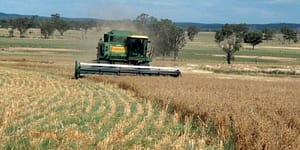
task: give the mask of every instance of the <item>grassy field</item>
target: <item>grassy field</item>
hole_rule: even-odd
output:
[[[275,36],[273,41],[265,42],[255,47],[253,51],[249,44],[244,44],[242,49],[236,53],[235,58],[235,62],[240,63],[260,63],[283,64],[290,64],[295,65],[293,64],[299,65],[300,59],[300,46],[296,43],[297,44],[282,45],[281,40],[281,35],[279,34]],[[182,59],[191,61],[192,60],[196,62],[210,62],[225,63],[225,57],[224,52],[220,50],[216,43],[214,43],[214,33],[210,32],[203,32],[205,33],[200,33],[196,36],[194,41],[188,42],[182,51],[180,57]],[[277,57],[294,58],[299,61],[288,61],[284,60],[276,59]],[[274,57],[274,59],[262,58],[262,56]],[[221,54],[224,57],[220,57]],[[245,57],[239,57],[243,55]]]
[[[181,78],[158,77],[114,76],[91,76],[77,80],[73,79],[74,60],[91,61],[95,59],[95,49],[98,33],[89,30],[88,39],[80,40],[80,34],[76,31],[70,31],[63,37],[56,36],[49,40],[40,39],[37,31],[33,30],[35,34],[24,39],[0,37],[0,98],[0,149],[148,149],[293,149],[299,149],[300,144],[300,89],[299,70],[300,46],[296,44],[282,46],[279,40],[270,41],[258,46],[256,50],[250,50],[246,44],[237,54],[236,59],[231,66],[227,65],[223,57],[223,53],[213,41],[213,33],[200,33],[193,42],[187,42],[177,62],[156,58],[152,64],[163,66],[179,66],[184,73]],[[0,35],[5,36],[5,30],[1,30]]]

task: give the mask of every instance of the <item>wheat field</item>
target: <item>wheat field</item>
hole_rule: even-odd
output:
[[[46,61],[37,57],[31,57],[20,59],[14,56],[14,59],[8,59],[0,61],[0,93],[1,97],[0,102],[0,145],[1,149],[107,149],[165,149],[204,148],[206,145],[204,139],[200,137],[200,132],[190,129],[192,122],[191,118],[185,118],[183,122],[178,112],[171,114],[157,103],[153,103],[140,98],[134,97],[134,93],[116,87],[112,85],[101,83],[97,83],[85,79],[79,80],[72,79],[73,69],[72,71],[73,64],[66,63],[67,59],[59,60],[58,58],[53,64],[51,60]],[[63,61],[65,65],[60,65]]]
[[[201,41],[188,42],[183,59],[174,62],[160,59],[155,59],[152,65],[163,66],[178,66],[184,71],[181,78],[163,77],[131,76],[90,76],[77,80],[73,79],[74,60],[87,61],[93,61],[95,57],[95,45],[97,34],[91,35],[89,40],[79,40],[70,36],[74,33],[70,31],[68,39],[56,39],[42,40],[37,37],[30,39],[0,38],[0,149],[7,149],[300,149],[300,105],[299,54],[297,50],[286,50],[282,52],[278,49],[261,49],[250,53],[250,50],[242,51],[243,55],[266,54],[272,54],[274,58],[282,55],[286,58],[293,58],[293,61],[267,62],[235,62],[230,67],[220,58],[207,61],[198,60],[202,55],[210,59],[208,56],[220,53],[212,41],[212,33],[202,33],[195,38]],[[270,69],[288,69],[292,74],[265,74],[263,70]],[[206,50],[210,48],[214,51]]]
[[[237,147],[243,149],[297,149],[300,145],[300,103],[299,99],[300,81],[297,79],[292,79],[288,78],[284,79],[277,78],[228,75],[202,74],[183,74],[182,78],[144,77],[95,77],[90,79],[96,81],[114,83],[121,88],[130,90],[135,92],[138,97],[143,97],[147,99],[158,100],[167,105],[172,104],[176,110],[181,110],[184,114],[196,116],[200,118],[199,126],[204,123],[208,123],[209,119],[213,119],[216,129],[219,138],[228,137],[230,124],[233,123],[235,127]]]

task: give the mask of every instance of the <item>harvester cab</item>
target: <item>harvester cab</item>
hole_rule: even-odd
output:
[[[140,35],[136,33],[134,33],[127,31],[113,30],[104,35],[104,41],[100,40],[98,43],[97,52],[97,61],[100,63],[112,63],[110,64],[119,63],[137,65],[149,64],[150,61],[151,63],[151,59],[149,55],[146,55],[149,53],[148,46],[149,41],[147,36]]]
[[[142,35],[128,31],[113,30],[103,35],[103,41],[100,37],[97,48],[97,63],[85,63],[75,62],[75,79],[83,75],[92,74],[118,74],[116,75],[124,74],[147,75],[161,75],[165,76],[167,75],[177,77],[181,74],[179,69],[174,67],[159,67],[149,66],[149,64],[152,60],[151,57],[152,53],[150,50],[148,45],[150,42],[148,36]]]
[[[131,57],[139,57],[141,58],[146,57],[148,41],[148,38],[144,36],[145,37],[139,36],[131,36],[127,38],[127,48],[129,52],[128,56]]]

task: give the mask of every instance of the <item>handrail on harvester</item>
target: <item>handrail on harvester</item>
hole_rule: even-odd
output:
[[[157,76],[161,75],[162,76],[170,76],[177,77],[181,75],[179,68],[175,67],[167,67],[147,66],[125,65],[115,64],[109,64],[89,63],[82,63],[78,61],[75,61],[75,78],[77,79],[83,75],[94,74],[117,74],[115,75],[127,74],[144,75]]]

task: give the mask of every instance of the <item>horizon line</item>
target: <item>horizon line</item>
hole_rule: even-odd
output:
[[[177,23],[195,24],[208,24],[206,25],[213,24],[219,25],[230,24],[242,24],[244,23],[250,25],[260,25],[277,24],[293,24],[300,25],[300,23],[284,22],[280,21],[280,22],[261,23],[247,23],[243,22],[237,23],[228,23],[230,22],[224,23],[209,23],[188,21],[173,21],[172,19],[172,22]],[[92,17],[62,17],[60,18],[71,19],[88,19],[95,20],[112,21],[124,21],[129,20],[131,21],[135,19],[121,19],[117,20],[109,19],[96,18]],[[25,16],[34,16],[46,18],[50,18],[50,16],[37,15],[27,14],[10,13],[0,12],[1,13],[6,15],[10,15]],[[160,18],[158,19],[162,19],[164,18]],[[168,19],[167,17],[166,19]]]

